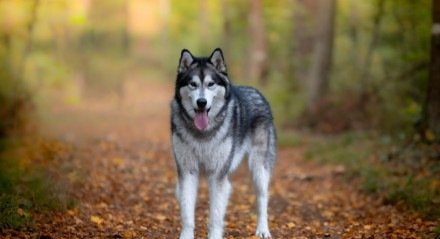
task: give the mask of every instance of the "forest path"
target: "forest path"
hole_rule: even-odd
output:
[[[67,175],[75,184],[73,194],[77,202],[74,209],[63,212],[48,213],[35,216],[36,228],[33,232],[13,232],[5,237],[39,238],[177,238],[180,226],[179,211],[174,194],[176,177],[169,139],[169,103],[173,93],[172,84],[134,81],[126,84],[124,101],[114,105],[115,98],[98,97],[73,106],[54,104],[47,113],[46,124],[48,137],[59,139],[67,144],[74,145],[66,157],[75,167]],[[303,148],[283,148],[278,150],[278,160],[275,167],[270,192],[269,220],[273,238],[429,238],[435,225],[434,222],[426,221],[414,213],[401,211],[395,207],[383,204],[383,200],[360,193],[358,182],[346,182],[345,169],[341,166],[323,165],[303,160]],[[253,238],[256,222],[255,199],[245,162],[231,177],[233,190],[226,217],[225,238]],[[206,238],[206,228],[208,201],[206,184],[203,180],[199,192],[196,216],[196,238]]]

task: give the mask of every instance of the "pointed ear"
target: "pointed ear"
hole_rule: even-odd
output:
[[[212,53],[210,57],[209,56],[210,61],[218,71],[225,73],[227,72],[226,66],[223,55],[222,51],[220,48],[216,48]]]
[[[192,55],[187,49],[183,49],[181,52],[180,61],[179,59],[178,73],[182,73],[188,70],[191,64],[194,60],[193,56]]]

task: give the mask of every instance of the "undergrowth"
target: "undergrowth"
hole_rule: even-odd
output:
[[[4,151],[0,153],[0,231],[10,228],[13,229],[23,229],[33,226],[32,214],[36,212],[43,212],[51,210],[63,210],[73,206],[73,200],[69,197],[65,186],[63,182],[53,178],[45,166],[39,162],[26,162],[30,160],[39,161],[32,158],[26,158],[30,155],[25,155],[15,152],[23,150],[24,145],[13,143],[3,141],[1,147]],[[53,160],[53,156],[38,148],[38,152],[34,152],[44,159],[45,163]]]
[[[436,234],[437,235],[436,238],[439,238],[440,236],[440,225],[436,227],[434,231]]]
[[[347,169],[345,175],[348,179],[355,177],[361,180],[361,190],[367,193],[383,196],[384,203],[404,205],[419,212],[423,215],[430,218],[440,218],[440,155],[438,145],[427,145],[421,142],[416,142],[388,137],[369,134],[361,132],[352,132],[337,136],[303,136],[303,141],[306,146],[305,157],[309,160],[313,160],[325,163],[342,164]],[[297,139],[293,141],[298,145]]]

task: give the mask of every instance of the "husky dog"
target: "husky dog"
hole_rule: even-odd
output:
[[[258,221],[255,234],[261,238],[271,238],[267,220],[268,190],[271,173],[276,157],[276,135],[271,110],[267,101],[256,89],[250,87],[234,86],[229,80],[225,63],[221,49],[216,48],[209,57],[195,57],[186,49],[182,50],[179,63],[175,88],[175,95],[171,105],[171,124],[173,152],[177,167],[178,180],[176,190],[176,196],[180,204],[182,228],[180,238],[185,239],[194,238],[195,221],[194,217],[199,178],[202,174],[208,179],[210,203],[208,239],[223,238],[224,218],[231,190],[231,186],[227,176],[238,166],[244,155],[248,154],[248,162],[256,192],[257,199]]]

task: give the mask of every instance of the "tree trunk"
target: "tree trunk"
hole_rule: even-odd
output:
[[[294,75],[296,80],[304,84],[306,83],[308,70],[310,66],[310,60],[313,50],[314,45],[316,40],[316,21],[313,20],[319,15],[317,11],[319,6],[317,1],[313,0],[292,0],[295,5],[292,18],[293,18],[293,50],[292,54],[293,58],[293,69]]]
[[[31,8],[31,16],[29,21],[27,25],[27,38],[25,44],[25,45],[21,58],[21,60],[18,65],[16,75],[17,82],[17,87],[20,88],[22,83],[22,80],[27,61],[29,56],[33,49],[34,39],[34,29],[38,19],[38,9],[40,4],[40,0],[34,0],[32,5]]]
[[[318,33],[314,49],[312,61],[308,77],[308,106],[307,106],[309,113],[314,113],[321,98],[325,96],[328,90],[328,85],[329,77],[332,61],[332,56],[335,22],[336,0],[327,0],[325,1],[321,1],[320,12],[318,26]]]
[[[231,20],[229,8],[229,4],[228,0],[220,0],[221,8],[223,19],[223,37],[221,45],[222,45],[222,49],[226,58],[231,58],[231,48],[230,44],[231,38]],[[229,62],[228,59],[226,59],[226,62]]]
[[[267,58],[267,42],[263,16],[263,0],[251,0],[250,2],[249,23],[249,27],[251,39],[250,38],[251,43],[249,55],[249,80],[256,81],[263,85],[267,85],[267,75],[268,71]]]
[[[425,119],[426,127],[436,133],[437,137],[440,137],[440,0],[433,0],[433,23],[432,27],[431,48],[431,55],[430,76],[428,84],[427,94],[427,98],[424,109],[425,115]]]
[[[369,82],[371,78],[371,66],[375,49],[376,49],[380,39],[380,30],[383,17],[385,8],[385,0],[377,0],[377,11],[373,19],[373,29],[371,39],[363,65],[360,78],[361,80],[362,93],[364,97],[368,92],[371,86]]]
[[[357,5],[358,1],[359,0],[350,0],[349,4],[350,12],[349,18],[348,29],[352,46],[350,52],[350,59],[353,64],[354,64],[354,68],[357,73],[360,68],[359,55],[359,52],[356,50],[359,49],[359,29],[358,24],[360,19],[359,18],[359,13]]]

